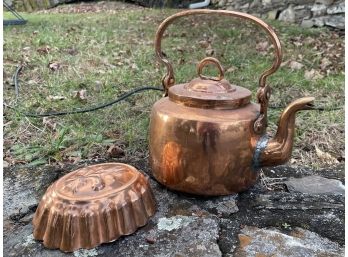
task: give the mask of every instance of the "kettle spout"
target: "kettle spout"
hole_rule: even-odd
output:
[[[290,159],[291,154],[293,145],[295,128],[295,115],[297,111],[304,110],[309,110],[313,109],[313,105],[314,97],[305,97],[296,100],[289,104],[284,110],[280,117],[278,124],[278,128],[276,134],[273,139],[268,139],[266,135],[260,138],[257,144],[255,153],[259,152],[256,161],[254,157],[254,166],[259,167],[270,166],[274,166],[282,164],[286,162]]]

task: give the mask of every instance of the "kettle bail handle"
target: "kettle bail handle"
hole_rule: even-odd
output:
[[[266,83],[266,78],[278,70],[282,60],[282,53],[280,41],[272,27],[260,19],[249,14],[239,12],[224,10],[198,9],[194,10],[189,10],[180,12],[167,17],[158,27],[155,38],[155,49],[156,55],[160,62],[166,66],[167,70],[167,74],[163,77],[162,82],[166,96],[167,96],[169,87],[173,86],[175,82],[174,74],[172,65],[161,50],[161,43],[164,32],[169,25],[175,20],[181,17],[200,14],[217,14],[227,16],[231,16],[244,19],[253,22],[264,30],[269,36],[274,46],[274,51],[275,57],[272,66],[262,73],[259,79],[259,88],[257,94],[257,98],[260,105],[260,114],[254,124],[254,131],[259,134],[264,133],[267,126],[267,109],[271,91],[270,87]]]

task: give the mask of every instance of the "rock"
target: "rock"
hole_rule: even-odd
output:
[[[314,17],[325,15],[327,10],[327,6],[323,4],[315,4],[311,9],[312,13]]]
[[[271,10],[273,11],[269,11],[267,14],[267,18],[273,20],[275,20],[276,19],[278,14],[278,10]]]
[[[237,195],[230,195],[232,196],[219,197],[213,200],[206,201],[205,205],[207,209],[207,210],[211,211],[212,209],[216,209],[217,213],[217,214],[224,215],[224,216],[232,214],[238,212],[238,207],[236,203]]]
[[[324,20],[325,25],[336,28],[343,30],[345,27],[345,17],[341,15],[336,15],[332,16],[326,16],[325,22]]]
[[[311,27],[315,26],[317,27],[328,26],[343,30],[344,28],[344,15],[338,18],[332,16],[345,13],[345,3],[341,0],[306,0],[302,1],[294,0],[290,1],[276,0],[214,0],[213,3],[217,2],[216,6],[221,9],[246,12],[255,16],[270,19],[280,19],[278,20],[294,23],[301,24],[302,27]]]
[[[157,253],[161,256],[204,256],[209,257],[207,256],[215,257],[222,256],[221,252],[217,243],[219,228],[218,223],[216,220],[209,218],[204,218],[188,216],[176,216],[168,218],[162,218],[158,220],[157,228],[155,228],[151,231],[155,238],[156,242],[152,251],[153,253],[149,255],[139,253],[132,256],[152,256]]]
[[[300,228],[293,228],[289,234],[285,234],[274,228],[260,228],[249,226],[245,226],[239,235],[240,246],[235,253],[235,256],[276,256],[299,257],[297,256],[309,257],[330,256],[335,257],[344,256],[344,249],[339,246],[338,244],[320,236],[313,232]]]
[[[282,21],[291,22],[295,22],[295,13],[292,5],[290,5],[290,6],[279,14],[279,18],[278,19]]]
[[[221,7],[225,6],[226,2],[226,0],[219,0],[218,5],[220,7]]]
[[[245,13],[245,9],[248,9],[250,5],[249,3],[245,3],[244,5],[239,6],[239,8],[242,12],[244,10]]]
[[[262,0],[262,5],[271,5],[272,4],[272,0]]]
[[[316,0],[315,3],[322,4],[328,6],[332,4],[335,0]]]
[[[336,5],[331,6],[327,9],[327,13],[330,14],[336,14],[345,13],[345,4],[346,3],[342,2]]]
[[[322,17],[320,17],[312,19],[312,20],[314,24],[314,26],[319,27],[323,27],[325,24],[326,17],[324,16]]]
[[[328,179],[323,177],[317,176],[313,175],[315,176],[308,176],[301,178],[291,178],[287,181],[284,182],[287,186],[287,187],[290,192],[295,192],[293,191],[300,192],[310,194],[344,194],[345,190],[345,188],[341,181],[332,179]]]
[[[256,9],[261,6],[261,0],[253,0],[249,7],[253,9]]]
[[[3,231],[4,256],[24,257],[28,256],[43,257],[55,257],[72,256],[77,257],[94,256],[99,257],[120,256],[124,257],[141,256],[221,256],[232,257],[239,246],[239,234],[246,234],[240,231],[242,226],[271,227],[282,228],[282,223],[291,228],[301,227],[342,245],[344,244],[344,196],[337,194],[308,195],[299,192],[267,191],[260,182],[247,191],[236,195],[213,197],[202,197],[178,193],[169,190],[150,177],[149,181],[157,203],[157,211],[148,224],[137,230],[134,234],[120,238],[113,242],[101,245],[93,249],[76,251],[68,254],[44,248],[41,242],[33,240],[31,220],[37,204],[47,188],[51,183],[68,172],[80,168],[82,165],[67,165],[62,169],[49,166],[42,166],[34,168],[27,168],[23,166],[12,166],[4,169],[4,227]],[[337,178],[344,181],[344,168],[340,166],[327,170],[317,171],[303,167],[294,169],[287,166],[262,169],[267,177],[298,177],[316,174],[326,174],[332,178]],[[120,161],[133,165],[147,174],[150,170],[147,162],[141,159],[134,161],[125,158]],[[20,204],[24,207],[18,212]],[[244,243],[248,242],[248,238],[244,238]],[[101,160],[105,162],[110,160]]]
[[[308,19],[312,17],[312,14],[310,9],[309,6],[304,5],[294,6],[295,18],[296,22],[300,22],[305,19]]]
[[[301,26],[306,28],[310,28],[314,26],[314,24],[313,20],[309,19],[304,19],[303,21],[302,19]]]

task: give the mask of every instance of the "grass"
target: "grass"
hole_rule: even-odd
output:
[[[178,10],[135,9],[118,10],[116,14],[104,13],[66,14],[62,13],[48,14],[41,13],[23,14],[29,22],[24,26],[4,27],[4,102],[9,105],[16,106],[17,112],[5,107],[4,130],[4,142],[5,160],[11,164],[20,163],[32,165],[70,162],[107,156],[107,150],[112,145],[119,145],[128,157],[147,158],[147,132],[151,105],[161,97],[160,93],[148,92],[136,95],[119,104],[95,112],[44,119],[29,118],[22,116],[20,112],[40,112],[69,110],[88,107],[109,101],[133,88],[145,85],[159,85],[165,70],[155,60],[153,40],[156,29],[162,20]],[[215,56],[228,71],[225,77],[231,82],[248,88],[256,93],[258,77],[272,63],[272,49],[259,49],[257,45],[268,40],[259,29],[241,22],[222,17],[204,17],[200,16],[183,19],[170,26],[164,37],[162,47],[173,64],[177,83],[189,81],[196,76],[196,63],[206,57],[207,49],[201,46],[210,41]],[[291,60],[301,62],[304,66],[296,71],[285,65],[269,79],[273,92],[270,105],[283,107],[292,100],[302,96],[315,96],[317,105],[327,108],[344,108],[343,38],[325,29],[306,29],[293,25],[269,21],[276,30],[283,45],[284,61]],[[344,125],[343,110],[302,112],[298,116],[297,129],[292,165],[305,165],[322,167],[344,159]],[[17,103],[11,76],[19,63],[24,65],[20,78],[20,93]],[[270,109],[270,133],[274,132],[281,109]],[[313,69],[323,76],[319,79],[305,79],[305,72]],[[74,98],[75,91],[86,90],[87,100]],[[333,158],[325,158],[319,155],[316,147]],[[323,69],[321,64],[324,57],[331,63]],[[51,63],[59,65],[59,69],[53,70],[48,67]],[[53,100],[49,96],[61,96],[64,100]],[[214,74],[215,70],[209,69],[207,73]]]

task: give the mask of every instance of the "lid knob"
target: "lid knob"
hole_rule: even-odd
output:
[[[224,70],[222,66],[219,61],[215,58],[211,57],[207,57],[200,61],[200,62],[197,67],[197,72],[200,78],[203,79],[209,80],[220,81],[224,78]],[[219,73],[219,77],[212,77],[206,76],[202,74],[203,68],[209,64],[214,64],[218,69]]]

